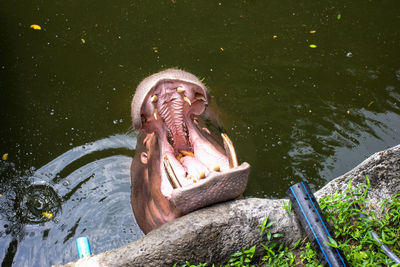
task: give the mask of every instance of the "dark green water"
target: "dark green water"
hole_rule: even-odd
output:
[[[58,202],[55,219],[47,222],[33,222],[23,210],[31,181],[30,177],[35,171],[71,149],[115,135],[131,132],[130,101],[136,86],[145,76],[169,67],[180,67],[203,78],[219,108],[222,121],[236,147],[240,160],[249,162],[253,167],[246,195],[260,197],[284,197],[287,187],[301,180],[307,180],[316,190],[328,181],[345,173],[373,153],[400,143],[400,18],[397,1],[175,1],[4,1],[0,2],[0,107],[2,117],[0,131],[0,154],[8,153],[8,160],[1,162],[0,258],[4,265],[45,265],[68,262],[77,258],[73,240],[80,235],[88,235],[96,253],[120,246],[141,236],[129,211],[129,179],[121,168],[128,167],[133,151],[100,152],[72,166],[57,178],[49,174],[46,183],[64,197]],[[28,27],[37,23],[43,29],[37,32]],[[101,210],[93,215],[87,211]]]

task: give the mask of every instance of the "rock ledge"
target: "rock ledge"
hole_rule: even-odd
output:
[[[186,260],[196,264],[203,262],[222,264],[226,262],[234,252],[238,251],[244,246],[259,244],[262,240],[257,227],[267,216],[275,223],[271,231],[283,233],[283,241],[292,244],[304,235],[293,212],[289,214],[285,211],[283,202],[287,200],[277,200],[250,198],[223,203],[196,211],[164,225],[138,240],[122,247],[64,265],[65,267],[110,266],[171,266],[175,263],[183,264]],[[375,153],[349,172],[333,180],[315,193],[317,199],[333,193],[337,190],[342,193],[346,188],[350,178],[354,187],[365,182],[365,177],[369,176],[371,187],[368,195],[371,204],[379,204],[383,198],[389,198],[400,191],[400,144],[383,151]],[[375,211],[379,214],[379,208]]]

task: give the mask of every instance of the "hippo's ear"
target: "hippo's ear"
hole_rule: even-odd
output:
[[[141,152],[140,159],[143,164],[147,165],[148,159],[147,153],[145,152]]]

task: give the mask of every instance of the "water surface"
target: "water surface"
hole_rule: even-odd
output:
[[[235,145],[241,161],[247,161],[253,166],[246,196],[282,198],[290,185],[302,180],[308,181],[315,191],[330,180],[346,172],[375,152],[400,143],[400,32],[400,17],[396,8],[398,1],[327,1],[323,2],[307,1],[126,1],[9,1],[0,2],[0,106],[2,117],[0,131],[0,154],[8,153],[8,158],[1,166],[0,258],[6,267],[14,261],[14,266],[64,263],[76,258],[73,241],[81,234],[89,236],[96,253],[119,246],[140,236],[129,209],[129,162],[134,152],[128,145],[124,149],[116,148],[87,156],[57,173],[37,177],[37,170],[74,149],[121,134],[129,133],[127,140],[135,140],[130,122],[130,101],[136,86],[147,75],[169,67],[180,67],[204,79],[219,110],[221,120]],[[45,190],[57,192],[55,218],[49,221],[25,213],[28,196],[54,198]],[[29,191],[41,182],[45,185],[38,194]],[[37,23],[43,30],[35,31],[28,27]]]

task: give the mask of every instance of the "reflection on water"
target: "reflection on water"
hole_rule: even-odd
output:
[[[130,166],[132,158],[128,155],[133,154],[136,143],[136,137],[127,135],[116,135],[86,145],[77,147],[70,150],[31,174],[27,173],[23,174],[19,173],[11,163],[2,162],[1,171],[2,181],[1,192],[6,192],[1,198],[1,209],[3,228],[0,233],[5,240],[1,244],[3,262],[7,265],[13,262],[15,266],[46,266],[68,262],[77,259],[75,239],[80,236],[88,236],[93,252],[98,253],[118,247],[135,240],[143,235],[135,222],[130,205]],[[52,218],[44,217],[43,212],[51,214]],[[20,185],[6,183],[13,180]],[[23,182],[25,188],[20,188]],[[125,156],[121,151],[125,150]]]
[[[262,197],[283,197],[288,185],[304,180],[309,182],[314,190],[320,188],[328,181],[350,170],[373,153],[400,143],[400,84],[396,74],[396,68],[383,66],[379,70],[359,69],[350,74],[345,70],[340,74],[336,73],[342,69],[328,65],[321,69],[309,65],[301,68],[284,65],[281,72],[287,74],[290,79],[284,83],[277,81],[285,78],[285,74],[278,74],[278,78],[266,75],[265,71],[258,70],[254,75],[251,87],[245,84],[250,82],[250,78],[230,77],[232,87],[217,99],[229,115],[224,118],[232,132],[231,136],[235,144],[243,144],[237,148],[238,154],[252,164],[252,172],[249,184],[245,194]],[[339,61],[343,61],[352,66],[355,62],[347,62],[347,57],[343,54]],[[225,104],[231,97],[237,106]],[[332,77],[336,77],[339,82],[335,81]],[[235,90],[240,86],[242,90]]]

